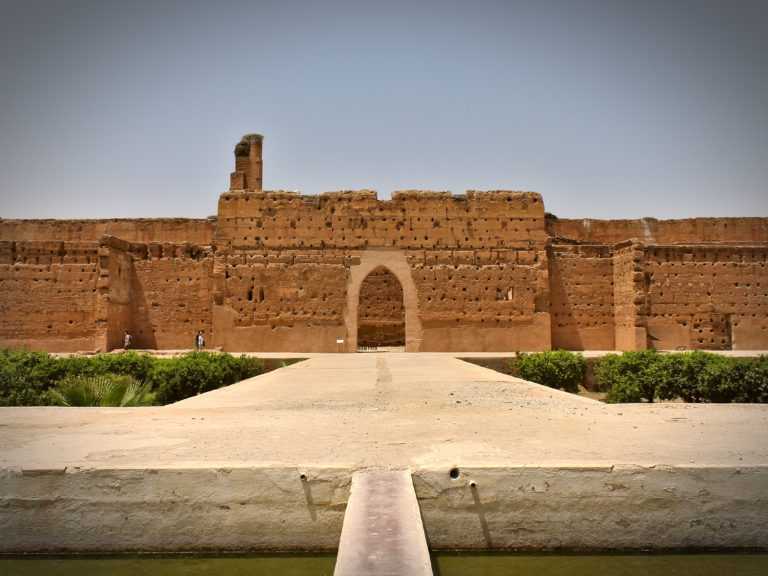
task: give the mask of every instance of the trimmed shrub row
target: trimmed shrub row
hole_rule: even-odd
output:
[[[57,358],[41,352],[0,350],[0,406],[20,406],[62,404],[61,398],[70,389],[83,391],[84,384],[73,385],[71,380],[101,376],[128,376],[142,385],[157,403],[162,404],[176,401],[257,375],[264,371],[264,363],[260,359],[243,356],[237,357],[222,353],[194,352],[172,358],[156,358],[146,354],[131,352],[98,355],[86,357],[69,357]],[[59,394],[52,394],[53,389],[58,389]]]
[[[608,391],[608,402],[632,402],[681,399],[687,402],[701,402],[724,403],[734,402],[761,403],[768,402],[768,355],[757,358],[735,358],[699,351],[680,353],[660,354],[653,351],[645,351],[606,356],[598,362],[595,371],[599,385]]]
[[[598,389],[608,393],[607,402],[634,402],[681,399],[687,402],[725,402],[768,403],[768,355],[757,358],[735,358],[699,351],[662,354],[652,350],[607,355],[595,361],[593,367]],[[511,372],[519,377],[552,387],[576,393],[586,374],[586,362],[581,354],[563,351],[521,354],[510,362]]]
[[[583,381],[586,373],[586,363],[582,355],[559,350],[530,354],[520,353],[514,362],[517,375],[521,378],[570,392],[578,392],[579,386]]]

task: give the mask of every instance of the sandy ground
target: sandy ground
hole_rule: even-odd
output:
[[[608,405],[527,382],[441,354],[369,353],[315,355],[307,360],[237,384],[164,407],[111,409],[87,408],[0,408],[0,468],[28,469],[95,468],[175,468],[258,466],[400,467],[423,468],[459,466],[564,466],[607,465],[768,466],[768,405]]]

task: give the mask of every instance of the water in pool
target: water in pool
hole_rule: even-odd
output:
[[[645,576],[651,574],[670,576],[763,576],[768,573],[768,554],[581,555],[545,554],[502,554],[440,553],[433,555],[433,568],[437,576],[506,576],[512,574],[516,576]],[[335,555],[186,556],[63,557],[0,558],[0,573],[4,576],[133,576],[137,575],[156,576],[333,576]]]

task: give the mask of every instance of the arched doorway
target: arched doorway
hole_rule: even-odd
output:
[[[358,350],[389,348],[399,348],[404,349],[406,341],[405,323],[405,310],[403,288],[397,277],[387,268],[383,266],[376,266],[364,279],[360,287],[358,310],[357,335],[357,346]]]
[[[358,350],[357,338],[358,330],[360,290],[363,282],[370,273],[377,268],[382,267],[391,272],[398,280],[403,291],[405,322],[405,351],[410,352],[416,352],[420,351],[423,332],[419,315],[418,292],[411,274],[411,268],[404,252],[400,250],[364,250],[355,255],[356,262],[352,261],[347,279],[347,303],[344,313],[344,321],[346,329],[346,337],[340,342],[348,352],[354,352]]]

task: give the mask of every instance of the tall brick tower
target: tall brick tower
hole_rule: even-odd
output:
[[[263,183],[262,173],[262,150],[263,136],[259,134],[245,134],[235,148],[235,171],[231,173],[230,182],[230,190],[240,190],[261,192]]]

